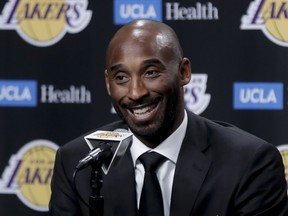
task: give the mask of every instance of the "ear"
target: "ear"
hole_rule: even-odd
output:
[[[179,79],[182,86],[183,86],[189,83],[191,78],[191,63],[189,59],[184,57],[182,60],[181,65],[180,63],[179,78],[181,79]]]
[[[107,69],[106,69],[104,73],[105,79],[106,88],[109,96],[111,96],[110,86],[108,74]]]

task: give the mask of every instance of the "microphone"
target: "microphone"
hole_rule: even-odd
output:
[[[87,156],[80,160],[76,168],[78,170],[85,168],[90,165],[94,163],[101,165],[102,162],[102,167],[103,172],[107,175],[108,171],[112,166],[116,166],[118,162],[125,153],[128,148],[131,144],[132,138],[132,133],[125,129],[117,129],[113,131],[97,131],[90,134],[84,137],[85,140],[91,150],[87,155]]]
[[[80,170],[81,169],[85,168],[90,165],[94,162],[97,163],[97,162],[100,163],[112,154],[111,147],[112,146],[108,143],[105,142],[101,143],[100,143],[98,147],[94,149],[91,150],[86,157],[79,161],[78,166],[77,164],[76,169]]]

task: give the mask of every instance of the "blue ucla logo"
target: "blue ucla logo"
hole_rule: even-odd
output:
[[[240,83],[234,83],[234,109],[252,109],[273,110],[279,110],[283,109],[283,83],[244,83],[238,82]]]
[[[150,19],[160,21],[162,21],[162,0],[114,0],[114,24],[122,25],[136,19]]]
[[[19,107],[36,107],[37,105],[37,82],[32,80],[0,80],[0,106]]]

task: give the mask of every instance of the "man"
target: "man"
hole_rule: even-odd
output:
[[[111,40],[107,49],[105,79],[107,90],[112,99],[116,111],[123,121],[115,122],[98,129],[112,131],[117,128],[129,128],[134,134],[131,148],[126,153],[116,166],[104,178],[102,193],[104,197],[104,215],[132,216],[138,214],[143,184],[144,169],[139,156],[148,151],[154,151],[166,157],[155,171],[162,191],[164,215],[179,216],[193,215],[198,216],[232,216],[236,215],[281,216],[288,215],[287,192],[283,166],[281,156],[274,146],[229,124],[211,121],[184,110],[183,86],[189,82],[191,74],[191,67],[189,59],[184,57],[176,35],[171,28],[160,22],[145,20],[138,20],[130,23],[120,29]],[[75,166],[87,153],[88,149],[82,136],[61,147],[57,153],[52,184],[52,194],[50,204],[50,214],[60,216],[89,215],[89,210],[78,198],[72,184],[72,177]],[[86,169],[79,174],[76,185],[79,193],[87,203],[90,192],[90,169]]]

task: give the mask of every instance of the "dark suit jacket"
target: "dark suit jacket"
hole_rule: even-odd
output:
[[[181,148],[176,167],[173,185],[170,216],[229,216],[240,215],[283,216],[288,215],[287,192],[283,163],[277,148],[270,144],[229,124],[211,121],[188,112],[188,128]],[[61,216],[89,215],[89,210],[77,197],[72,185],[72,177],[75,165],[88,153],[89,149],[82,136],[59,148],[57,153],[52,184],[52,193],[50,203],[50,215]],[[117,166],[112,168],[104,179],[102,191],[104,198],[104,216],[136,216],[137,214],[134,170],[129,150],[125,155],[119,162]],[[90,166],[78,173],[76,181],[78,192],[87,202],[91,192],[90,185],[90,176],[91,170]],[[126,124],[119,121],[103,127],[100,129],[109,131],[119,128],[127,128]]]

